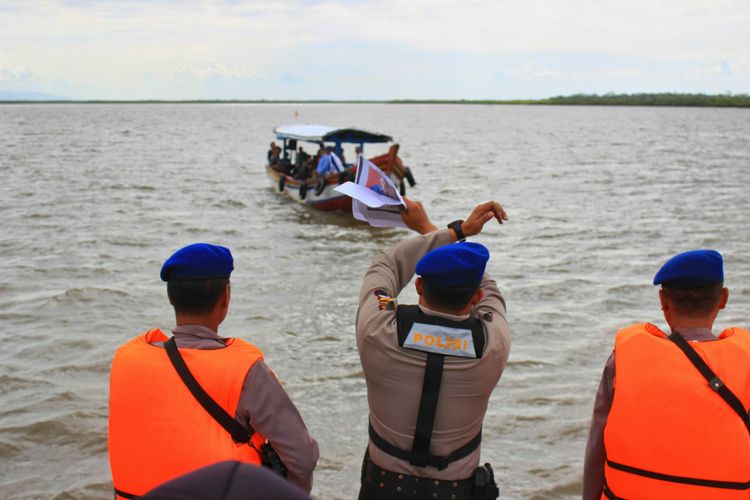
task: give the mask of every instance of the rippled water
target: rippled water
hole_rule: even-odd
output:
[[[402,145],[401,155],[419,182],[408,194],[422,200],[438,226],[467,215],[475,203],[493,198],[504,203],[512,219],[507,225],[490,227],[478,239],[493,251],[489,269],[505,293],[514,337],[509,366],[493,395],[485,424],[482,459],[494,463],[504,498],[573,498],[579,495],[582,456],[595,388],[618,326],[647,319],[663,325],[651,279],[658,266],[674,252],[709,246],[724,252],[731,304],[718,320],[719,329],[734,323],[747,326],[750,297],[750,201],[750,114],[749,110],[493,106],[295,105],[8,105],[0,107],[0,409],[0,498],[110,498],[106,435],[109,363],[116,346],[149,327],[172,328],[173,316],[157,273],[163,260],[175,249],[190,242],[209,241],[230,246],[235,256],[232,307],[220,333],[247,339],[262,347],[322,448],[313,491],[317,498],[354,498],[358,487],[358,469],[366,442],[366,397],[352,328],[359,282],[375,252],[408,236],[406,230],[369,228],[345,215],[313,212],[276,195],[265,176],[263,162],[273,126],[295,121],[346,125],[352,124],[392,134]]]

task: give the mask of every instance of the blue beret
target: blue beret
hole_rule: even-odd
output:
[[[196,243],[179,249],[164,262],[160,274],[162,281],[177,280],[224,278],[229,278],[233,269],[233,259],[229,249],[221,246],[204,243]]]
[[[653,281],[654,285],[662,284],[669,287],[682,289],[702,287],[723,282],[724,278],[722,257],[719,252],[712,250],[694,250],[675,255],[666,262],[656,274]]]
[[[440,247],[425,254],[418,262],[416,268],[416,273],[430,283],[442,286],[453,287],[480,284],[489,256],[489,250],[479,243],[467,242],[459,242]]]

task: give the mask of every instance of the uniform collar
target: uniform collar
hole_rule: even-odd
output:
[[[682,328],[674,331],[678,332],[682,337],[689,341],[697,341],[716,340],[717,338],[713,333],[711,329],[705,328]]]
[[[470,317],[469,313],[462,315],[455,315],[443,312],[437,311],[432,310],[420,304],[418,306],[422,312],[427,315],[435,316],[447,319],[458,322],[464,321]]]
[[[226,341],[227,339],[219,336],[217,332],[207,327],[200,325],[186,324],[188,325],[181,325],[175,326],[172,330],[173,334],[177,335],[186,336],[209,339],[222,341]]]

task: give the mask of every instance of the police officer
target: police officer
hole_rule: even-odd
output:
[[[618,331],[614,351],[607,361],[596,398],[585,456],[583,499],[614,498],[703,498],[708,499],[747,498],[750,489],[750,442],[747,409],[750,405],[750,332],[736,327],[727,329],[717,336],[712,331],[715,318],[728,302],[728,290],[723,285],[724,277],[722,256],[714,250],[696,250],[678,254],[667,261],[654,277],[653,285],[661,285],[659,296],[664,317],[671,330],[669,336],[648,322],[637,324]]]
[[[233,259],[229,248],[198,242],[180,249],[166,260],[161,270],[161,280],[166,281],[169,300],[175,310],[176,324],[171,339],[157,328],[140,335],[118,348],[113,360],[110,381],[109,452],[114,487],[118,498],[130,498],[144,494],[156,486],[185,473],[219,461],[232,460],[258,464],[272,456],[265,445],[270,443],[286,467],[289,481],[308,492],[312,489],[312,476],[319,454],[317,443],[309,434],[298,411],[274,374],[263,361],[263,352],[243,339],[220,337],[217,329],[226,316],[230,301],[230,275],[233,269]]]
[[[356,323],[357,343],[368,391],[370,438],[363,466],[360,499],[413,498],[496,498],[497,492],[489,465],[479,468],[481,429],[489,398],[505,367],[510,347],[510,333],[506,320],[505,302],[495,282],[484,272],[490,254],[482,244],[465,242],[465,238],[479,234],[487,222],[494,218],[500,223],[508,219],[500,203],[489,202],[478,205],[465,221],[457,220],[441,231],[431,223],[420,203],[406,200],[407,208],[401,212],[406,226],[422,234],[393,246],[375,257],[363,280]],[[396,305],[396,298],[415,274],[419,305]],[[484,485],[475,492],[474,480]]]

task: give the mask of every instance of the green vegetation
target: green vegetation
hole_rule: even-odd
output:
[[[664,93],[653,93],[651,94],[613,94],[595,95],[580,94],[569,96],[559,96],[539,101],[538,104],[571,105],[648,106],[697,106],[720,107],[750,107],[750,94],[720,94],[716,95],[698,94]]]
[[[297,103],[312,104],[367,104],[374,103],[397,104],[455,104],[478,105],[582,105],[605,106],[670,106],[693,107],[734,107],[741,108],[750,107],[750,94],[712,94],[658,93],[624,94],[580,94],[533,100],[442,100],[319,100],[176,100],[172,101],[156,100],[137,100],[133,101],[101,100],[79,101],[72,100],[28,101],[0,101],[0,104],[123,104],[293,104]]]
[[[404,103],[417,104],[461,104],[512,105],[516,104],[533,105],[588,105],[611,106],[673,106],[696,107],[750,107],[750,94],[713,94],[650,93],[634,94],[615,94],[609,93],[604,95],[592,94],[579,94],[568,96],[558,96],[545,99],[530,100],[397,100],[388,102],[400,104]]]

